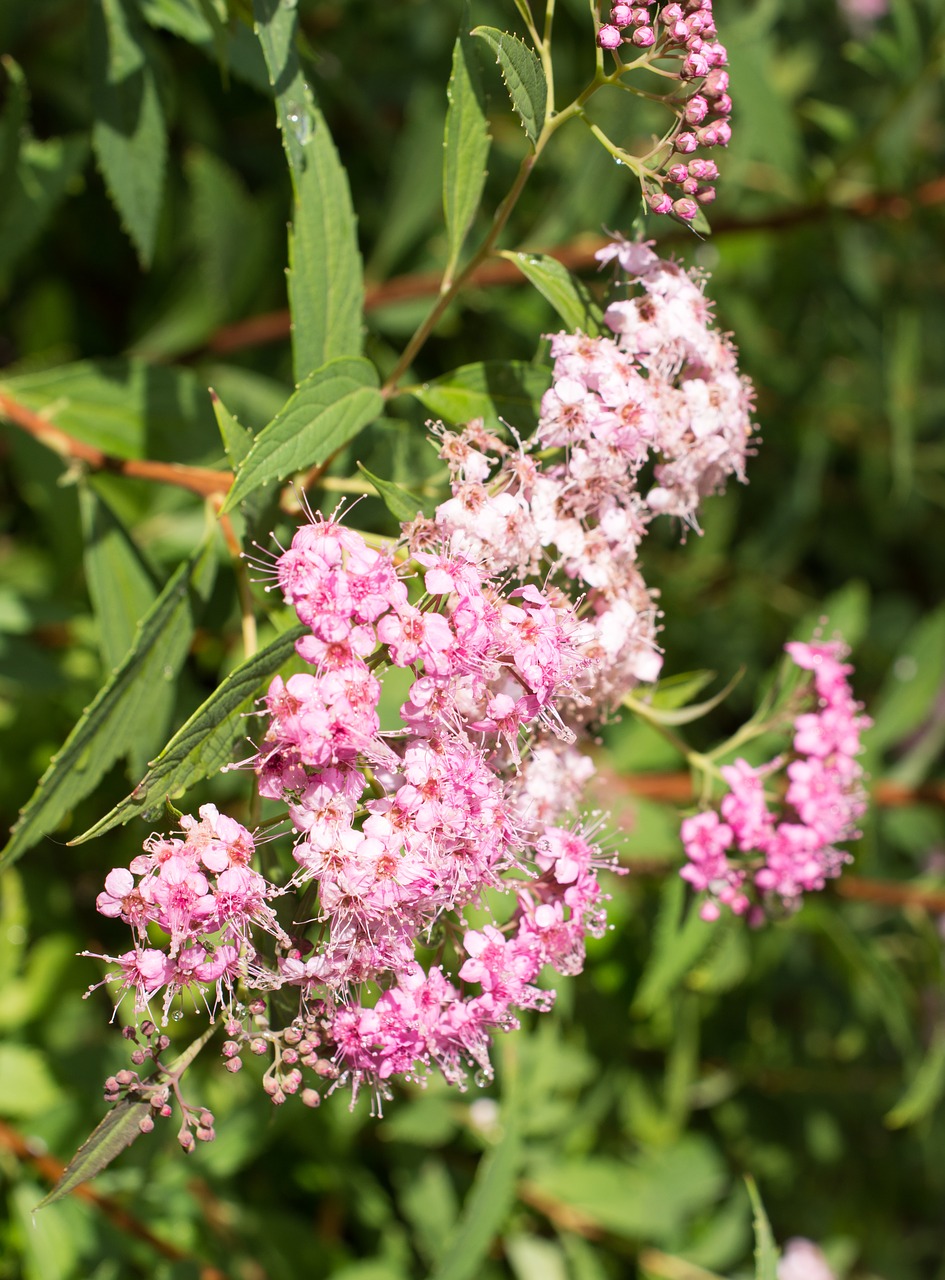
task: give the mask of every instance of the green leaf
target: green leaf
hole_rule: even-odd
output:
[[[544,126],[547,106],[547,85],[540,60],[534,52],[517,37],[488,26],[479,26],[471,33],[486,41],[494,51],[514,109],[519,117],[530,141],[535,145]]]
[[[740,668],[724,688],[711,698],[699,703],[676,709],[650,702],[631,694],[626,695],[621,705],[645,721],[655,724],[675,726],[685,725],[703,717],[724,701],[744,676],[744,668]]]
[[[486,361],[463,366],[409,391],[426,409],[448,423],[461,424],[481,416],[489,429],[495,429],[505,420],[522,433],[530,431],[537,422],[541,398],[552,382],[548,368],[517,361]]]
[[[870,709],[874,723],[866,738],[869,750],[883,750],[906,739],[913,734],[929,719],[936,695],[945,680],[945,606],[941,606],[921,620],[909,635],[894,660],[880,692]]]
[[[228,410],[217,393],[210,387],[211,402],[227,457],[234,473],[245,459],[251,450],[254,439],[253,433],[242,425]]]
[[[463,243],[478,209],[487,174],[486,167],[491,142],[475,43],[467,33],[468,4],[464,7],[460,31],[454,47],[451,77],[447,89],[448,107],[444,132],[443,203],[448,245],[448,263],[445,273],[447,279],[451,278],[459,258]]]
[[[125,1098],[117,1103],[79,1148],[54,1187],[35,1207],[40,1210],[54,1203],[101,1172],[125,1149],[141,1136],[140,1119],[153,1113],[147,1101]],[[179,1078],[218,1029],[214,1023],[166,1069],[159,1069],[148,1079],[156,1083],[174,1076]]]
[[[156,699],[163,695],[162,686],[175,679],[190,647],[198,605],[207,601],[216,573],[216,547],[211,539],[199,553],[177,570],[140,624],[133,647],[88,708],[53,759],[23,811],[0,858],[0,867],[16,860],[62,820],[78,801],[90,794],[113,763],[132,748],[149,725]]]
[[[322,464],[382,412],[383,400],[378,390],[377,373],[370,361],[360,358],[340,358],[329,362],[302,382],[275,419],[260,432],[237,473],[223,509],[228,512],[244,497],[261,486],[285,479],[297,471]]]
[[[229,674],[211,695],[175,734],[154,760],[147,774],[129,795],[96,824],[68,843],[80,844],[157,807],[168,797],[177,798],[197,782],[215,773],[233,758],[233,748],[246,734],[245,714],[251,709],[264,681],[294,654],[296,641],[305,633],[305,627],[297,626],[279,636]]]
[[[131,647],[138,622],[153,604],[157,593],[153,577],[129,534],[112,510],[89,486],[84,484],[80,489],[80,509],[85,544],[84,563],[87,584],[99,630],[99,641],[104,664],[109,671],[116,669]]]
[[[521,1155],[521,1141],[517,1125],[517,1118],[512,1107],[505,1107],[502,1114],[504,1133],[498,1144],[482,1158],[456,1230],[444,1255],[431,1275],[430,1280],[472,1280],[480,1274],[493,1239],[501,1230],[515,1201],[515,1182]]]
[[[432,519],[437,504],[432,499],[419,497],[399,485],[376,476],[358,461],[358,468],[364,474],[374,487],[392,515],[400,522],[410,522],[420,513]]]
[[[0,1115],[20,1119],[34,1119],[63,1102],[63,1094],[50,1072],[48,1064],[39,1049],[16,1043],[0,1043]]]
[[[726,930],[733,927],[731,920],[703,921],[695,905],[691,905],[684,921],[682,915],[686,897],[686,886],[679,875],[673,874],[667,880],[661,892],[661,904],[652,947],[633,1000],[632,1012],[637,1015],[652,1014],[679,985]]]
[[[672,1147],[650,1149],[625,1162],[600,1156],[581,1159],[552,1159],[536,1168],[529,1181],[542,1195],[576,1210],[585,1218],[622,1237],[665,1244],[675,1239],[688,1218],[714,1203],[723,1192],[727,1181],[725,1166],[715,1148],[703,1138],[688,1134]]]
[[[219,438],[204,385],[191,369],[155,366],[138,360],[113,359],[80,362],[5,379],[0,384],[15,400],[41,413],[47,413],[51,422],[68,434],[119,458],[147,458],[196,464],[219,457]]]
[[[753,1177],[747,1176],[745,1180],[753,1208],[755,1236],[755,1280],[777,1280],[779,1253],[774,1241],[770,1225]]]
[[[303,76],[294,44],[297,24],[297,7],[274,0],[254,0],[255,29],[266,61],[294,192],[294,211],[289,250],[289,303],[292,316],[295,379],[298,383],[335,357],[357,355],[361,352],[364,296],[361,260],[357,242],[356,225],[348,181],[324,119]]]
[[[24,128],[27,122],[29,95],[24,73],[17,62],[10,56],[5,54],[0,59],[7,80],[6,99],[0,119],[0,190],[4,190],[4,200],[8,198],[9,185],[17,168]]]
[[[82,135],[42,140],[24,139],[19,146],[18,161],[14,173],[3,185],[3,198],[0,204],[0,287],[19,258],[30,248],[46,227],[54,211],[85,164],[88,152],[88,139]]]
[[[891,1128],[902,1128],[913,1124],[930,1114],[945,1093],[945,1029],[939,1027],[925,1056],[903,1096],[885,1116],[885,1124]]]
[[[91,56],[91,93],[94,116],[91,139],[100,171],[124,227],[135,246],[142,267],[149,267],[153,257],[162,200],[167,148],[167,133],[158,87],[158,75],[150,38],[131,0],[102,0],[91,7],[90,22]]]
[[[602,332],[603,312],[583,282],[572,274],[564,265],[551,256],[503,251],[501,256],[514,263],[554,308],[568,330],[579,330],[591,336],[597,336]]]

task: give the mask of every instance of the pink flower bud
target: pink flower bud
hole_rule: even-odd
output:
[[[688,178],[681,184],[683,193],[686,195],[695,195],[698,189],[698,181],[693,178]]]
[[[682,163],[671,166],[667,172],[667,177],[670,182],[674,184],[682,184],[691,174],[692,165],[688,166]]]
[[[148,1114],[146,1114],[138,1120],[138,1127],[140,1131],[145,1134],[152,1132],[154,1128],[154,1119]]]
[[[716,97],[727,92],[729,85],[729,72],[717,69],[710,72],[701,90],[704,95],[711,97]]]
[[[193,1135],[187,1130],[182,1130],[178,1135],[178,1140],[185,1153],[191,1153],[195,1147],[195,1141]]]
[[[699,95],[694,95],[686,105],[684,113],[685,120],[690,124],[697,125],[702,123],[708,113],[709,108],[708,103],[705,98]]]
[[[672,211],[680,218],[686,221],[690,221],[694,219],[698,212],[698,206],[695,201],[687,198],[683,198],[673,202]]]
[[[699,130],[698,135],[698,140],[700,144],[709,147],[717,145],[719,140],[717,129],[715,124],[711,124]]]
[[[632,24],[638,26],[647,25],[650,23],[650,16],[648,10],[644,8],[633,8],[631,15]]]
[[[683,62],[680,72],[681,78],[686,80],[704,77],[708,73],[709,65],[705,57],[698,53],[690,53]]]
[[[715,101],[712,109],[720,115],[725,116],[729,115],[732,110],[732,101],[728,94],[720,94]]]
[[[717,136],[718,145],[727,146],[731,138],[731,128],[727,121],[721,120],[714,125],[715,132]]]
[[[689,176],[702,180],[712,181],[718,178],[719,174],[718,168],[714,161],[701,158],[697,158],[689,162],[688,167],[688,172]]]
[[[665,6],[660,12],[660,20],[667,26],[671,26],[677,22],[682,21],[683,17],[683,11],[681,7],[678,3],[672,3]]]
[[[623,38],[620,31],[616,26],[610,25],[603,25],[599,30],[597,36],[597,45],[603,49],[616,49],[622,44]]]
[[[665,193],[654,192],[648,198],[648,202],[652,211],[657,214],[665,214],[670,212],[674,206],[671,197]]]
[[[646,48],[650,47],[655,43],[656,37],[651,27],[645,26],[641,26],[634,31],[632,38],[633,44],[641,48]]]
[[[684,43],[690,38],[690,31],[688,25],[685,21],[681,20],[674,23],[670,29],[670,34],[673,39],[680,43]]]
[[[696,194],[696,199],[702,206],[713,202],[716,197],[716,191],[714,187],[709,186],[699,188]]]
[[[632,19],[632,9],[628,4],[622,3],[618,3],[613,6],[610,16],[612,24],[620,29],[631,25]]]
[[[231,1073],[238,1073],[242,1068],[242,1060],[238,1057],[234,1057],[225,1062],[225,1069]]]
[[[315,1108],[319,1106],[321,1101],[321,1096],[315,1089],[307,1088],[301,1091],[300,1098],[303,1104],[311,1108]]]
[[[674,141],[674,149],[679,152],[686,154],[693,152],[697,149],[699,142],[695,134],[688,132],[680,132]]]

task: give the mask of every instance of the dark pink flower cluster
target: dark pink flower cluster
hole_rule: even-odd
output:
[[[623,46],[644,52],[628,69],[668,60],[678,65],[675,73],[683,90],[679,100],[671,103],[677,115],[676,123],[664,139],[659,169],[646,169],[648,206],[657,214],[672,213],[685,221],[693,221],[701,207],[713,201],[718,170],[714,161],[692,155],[699,149],[727,145],[731,137],[729,84],[727,51],[718,41],[711,0],[684,0],[680,3],[634,5],[618,2],[611,9],[610,22],[598,27],[597,45],[615,52]],[[668,164],[674,154],[694,158]],[[672,195],[665,186],[677,187],[678,195]]]
[[[710,809],[682,822],[682,837],[688,860],[681,874],[695,889],[708,895],[700,911],[705,920],[717,919],[721,904],[757,922],[764,918],[765,901],[796,909],[803,893],[822,889],[828,879],[836,877],[851,857],[836,845],[858,837],[857,822],[867,806],[858,759],[861,732],[871,723],[851,694],[848,678],[853,669],[842,660],[847,650],[836,642],[807,644],[794,641],[785,647],[797,667],[812,673],[813,710],[805,710],[794,719],[793,750],[785,769],[782,756],[756,768],[741,758],[720,770],[729,788],[718,812]],[[783,768],[788,783],[781,804],[771,804],[765,787]]]

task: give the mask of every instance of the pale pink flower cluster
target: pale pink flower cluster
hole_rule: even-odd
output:
[[[604,315],[613,337],[561,333],[552,337],[553,384],[543,398],[537,431],[529,442],[513,450],[474,422],[458,434],[444,432],[441,454],[451,469],[453,497],[436,510],[434,534],[493,573],[557,575],[557,582],[582,596],[582,618],[592,631],[584,651],[596,660],[581,689],[588,701],[583,720],[613,706],[638,683],[656,680],[663,660],[656,644],[658,607],[639,570],[638,551],[650,523],[659,515],[672,515],[695,529],[701,499],[722,489],[730,475],[744,481],[751,434],[752,388],[737,370],[737,353],[729,338],[714,327],[701,277],[659,257],[647,246],[618,239],[597,255],[603,263],[615,261],[625,274],[618,283],[634,293],[611,304]],[[421,546],[428,529],[423,521],[414,527],[414,546]],[[642,494],[637,485],[649,476]]]
[[[794,717],[793,748],[787,765],[781,756],[759,767],[740,759],[720,770],[729,788],[718,811],[708,810],[683,821],[681,833],[688,860],[681,874],[696,890],[708,894],[700,912],[705,920],[718,919],[721,904],[756,921],[764,917],[764,903],[796,908],[803,893],[823,889],[827,880],[838,876],[851,856],[836,845],[858,837],[857,822],[867,808],[861,768],[856,758],[861,749],[860,735],[871,723],[851,694],[848,678],[853,668],[842,660],[847,652],[839,641],[806,644],[792,641],[785,647],[796,666],[812,674],[813,708]],[[787,782],[782,801],[773,807],[765,791],[773,776],[783,771]]]
[[[685,0],[681,3],[655,4],[627,4],[620,0],[611,7],[610,22],[598,27],[597,45],[615,52],[623,46],[645,53],[645,62],[673,60],[679,63],[676,73],[683,88],[682,103],[673,106],[678,118],[666,138],[660,171],[646,169],[649,207],[657,214],[673,213],[684,221],[693,221],[701,207],[715,200],[714,182],[719,172],[714,161],[692,155],[699,149],[727,145],[731,138],[728,60],[726,48],[718,42],[711,0]],[[672,154],[693,158],[669,165]],[[675,196],[665,189],[668,185],[678,190]]]
[[[829,1265],[823,1252],[813,1241],[800,1237],[794,1237],[787,1241],[777,1267],[777,1280],[836,1280],[835,1274]]]

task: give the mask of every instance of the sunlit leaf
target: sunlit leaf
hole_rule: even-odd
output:
[[[409,391],[431,413],[451,424],[461,424],[481,416],[488,427],[494,429],[507,422],[521,432],[529,432],[537,421],[541,398],[550,385],[550,373],[545,367],[514,361],[486,361],[464,366]]]
[[[602,332],[603,312],[585,285],[555,258],[546,255],[510,252],[503,252],[502,256],[513,262],[526,277],[550,303],[569,331],[579,331],[594,336]]]
[[[478,208],[486,178],[486,164],[491,143],[475,43],[467,33],[468,3],[461,18],[461,28],[454,47],[452,71],[447,91],[448,105],[444,137],[443,203],[449,253],[446,275],[451,276],[467,233]]]
[[[547,85],[541,62],[535,53],[518,37],[489,26],[479,26],[471,33],[485,41],[494,52],[513,106],[532,144],[536,143],[544,125],[547,105]]]

